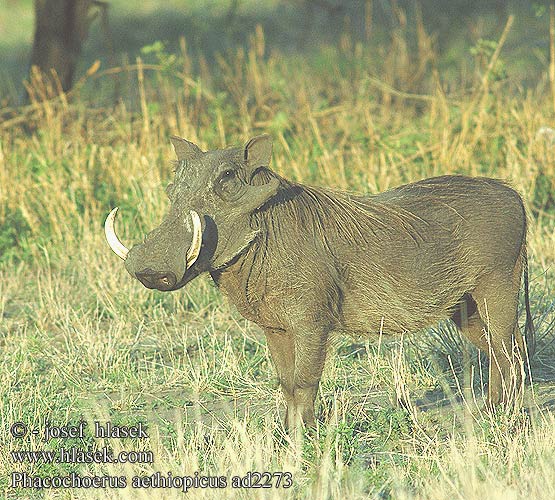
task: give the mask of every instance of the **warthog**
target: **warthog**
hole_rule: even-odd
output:
[[[357,335],[378,332],[393,334],[419,330],[446,319],[452,319],[470,341],[490,357],[488,400],[491,405],[510,402],[521,391],[524,344],[516,319],[522,273],[524,277],[527,332],[532,335],[528,290],[525,208],[518,193],[497,179],[444,176],[426,179],[371,196],[310,187],[284,179],[269,168],[272,149],[271,137],[264,135],[251,139],[244,147],[203,152],[197,145],[178,137],[171,138],[177,157],[174,181],[166,188],[172,206],[160,226],[149,233],[144,241],[128,250],[118,239],[114,230],[115,208],[106,220],[106,235],[113,250],[124,260],[127,271],[149,288],[167,291],[178,289],[205,271],[245,317],[259,325],[264,331],[287,405],[286,423],[289,428],[300,422],[313,425],[315,399],[325,360],[327,343],[332,333],[347,332]]]

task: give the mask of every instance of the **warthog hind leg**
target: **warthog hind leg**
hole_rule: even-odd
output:
[[[522,356],[524,352],[522,336],[518,326],[517,316],[518,296],[520,281],[520,265],[516,265],[514,276],[509,278],[489,276],[488,282],[480,285],[471,293],[472,297],[465,297],[467,310],[471,312],[466,321],[462,315],[454,315],[453,319],[464,335],[477,347],[488,355],[489,361],[488,405],[492,407],[501,404],[514,404],[522,393]]]

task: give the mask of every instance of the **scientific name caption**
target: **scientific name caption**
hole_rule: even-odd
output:
[[[129,486],[140,489],[153,488],[167,488],[178,489],[185,493],[191,489],[216,488],[221,489],[230,487],[238,489],[263,488],[289,488],[294,484],[291,472],[267,472],[250,471],[242,475],[207,475],[197,471],[190,475],[177,475],[170,471],[130,477],[114,475],[84,475],[73,472],[59,475],[45,476],[33,475],[23,471],[12,471],[11,476],[10,487],[16,489],[109,488],[125,488]],[[153,450],[123,450],[116,453],[110,446],[96,447],[62,446],[58,450],[34,449],[15,449],[10,452],[13,464],[106,464],[131,463],[150,464],[154,463]],[[20,421],[11,425],[9,432],[14,439],[23,439],[30,436],[36,436],[45,444],[53,440],[80,439],[91,437],[98,439],[124,439],[143,440],[149,438],[147,425],[140,423],[129,426],[115,425],[110,422],[93,422],[90,430],[88,422],[82,421],[75,425],[52,425],[47,423],[42,430],[32,428]]]

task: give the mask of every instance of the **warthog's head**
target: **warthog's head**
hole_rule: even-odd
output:
[[[166,291],[178,289],[202,272],[222,268],[249,246],[256,236],[257,230],[251,226],[251,214],[277,193],[279,185],[278,178],[259,175],[261,169],[269,164],[272,148],[271,138],[265,135],[251,139],[244,148],[240,148],[203,152],[197,145],[178,137],[171,138],[177,157],[174,181],[166,189],[171,204],[169,212],[160,225],[146,236],[144,242],[133,246],[129,251],[117,238],[114,228],[114,221],[117,208],[112,211],[106,220],[105,229],[107,239],[113,251],[125,261],[126,268],[130,274],[140,280],[146,287]]]

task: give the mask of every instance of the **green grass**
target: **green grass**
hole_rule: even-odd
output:
[[[203,66],[195,55],[157,46],[143,57],[151,69],[125,68],[115,77],[101,71],[89,76],[68,100],[54,98],[3,114],[0,132],[0,490],[6,498],[183,498],[181,489],[56,489],[37,491],[9,488],[9,476],[14,470],[44,477],[69,474],[122,476],[179,475],[245,476],[249,471],[291,472],[294,485],[289,489],[196,489],[187,494],[207,498],[551,499],[555,497],[554,337],[555,293],[553,286],[555,255],[555,151],[550,141],[535,134],[540,127],[552,124],[555,115],[548,87],[542,79],[523,92],[514,76],[482,86],[484,63],[477,59],[468,81],[462,79],[463,68],[439,74],[440,89],[427,60],[445,61],[433,48],[417,51],[410,42],[415,25],[395,31],[396,41],[369,48],[347,33],[338,43],[293,53],[276,49],[263,29],[249,30],[250,42]],[[102,223],[115,204],[123,209],[118,223],[123,242],[138,241],[160,221],[168,207],[163,188],[172,177],[170,135],[179,134],[209,148],[236,144],[263,130],[274,135],[273,168],[285,176],[304,182],[371,193],[428,176],[454,172],[505,178],[523,194],[530,215],[529,246],[532,309],[539,338],[538,354],[532,363],[533,383],[526,391],[526,412],[500,412],[493,416],[480,411],[484,374],[478,368],[468,388],[461,353],[469,347],[447,325],[394,340],[337,338],[332,344],[319,395],[320,425],[296,443],[286,435],[282,422],[284,406],[262,332],[239,315],[205,276],[197,279],[183,290],[168,294],[147,290],[129,276],[104,241]],[[9,452],[21,449],[54,450],[70,446],[102,448],[106,443],[91,436],[43,443],[37,435],[15,440],[8,431],[19,420],[34,428],[83,420],[129,425],[143,421],[148,427],[148,440],[112,440],[114,450],[153,450],[154,464],[15,464]],[[120,95],[115,94],[114,78],[119,78]]]

